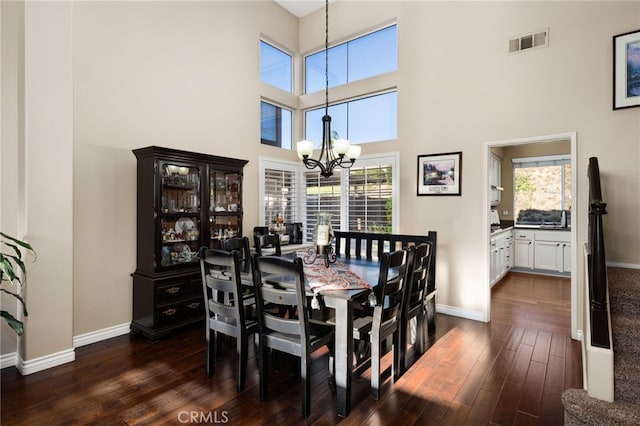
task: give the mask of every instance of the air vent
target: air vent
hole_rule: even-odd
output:
[[[549,29],[545,29],[523,35],[514,37],[508,40],[508,53],[511,54],[542,47],[548,47]]]

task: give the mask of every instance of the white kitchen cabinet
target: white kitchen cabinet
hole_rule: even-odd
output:
[[[562,271],[562,246],[560,242],[546,241],[537,241],[536,239],[534,246],[534,268],[538,269],[558,271]]]
[[[534,265],[534,258],[533,241],[534,235],[533,231],[519,230],[514,231],[514,266],[520,268],[529,269],[533,269]]]
[[[489,163],[489,174],[490,196],[490,202],[491,206],[495,206],[499,204],[501,200],[501,193],[502,191],[497,188],[502,188],[501,181],[501,168],[502,162],[501,158],[491,152]]]
[[[515,247],[514,262],[514,267],[523,270],[537,270],[551,272],[551,271],[560,273],[571,272],[571,233],[567,231],[556,230],[552,231],[546,230],[522,229],[518,229],[514,231],[514,243]]]
[[[562,272],[571,272],[572,268],[571,257],[571,244],[569,243],[562,243]]]
[[[509,230],[491,237],[490,258],[490,281],[492,286],[503,278],[511,268],[513,266],[512,261],[513,256],[512,231]]]

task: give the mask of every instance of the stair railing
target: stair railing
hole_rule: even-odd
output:
[[[602,216],[606,213],[606,204],[602,199],[602,195],[598,161],[597,157],[590,157],[588,168],[589,190],[588,241],[587,254],[589,287],[591,343],[595,347],[606,348],[611,348],[608,311],[607,284],[607,276]]]

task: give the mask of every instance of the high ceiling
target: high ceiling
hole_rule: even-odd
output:
[[[325,4],[325,1],[321,0],[274,0],[279,4],[286,9],[291,13],[298,17],[302,17],[322,8]],[[330,0],[330,2],[337,1],[335,0]]]

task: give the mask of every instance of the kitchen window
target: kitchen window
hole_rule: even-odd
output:
[[[550,156],[519,158],[513,158],[514,194],[514,214],[516,226],[570,226],[571,198],[571,167],[569,154]]]

